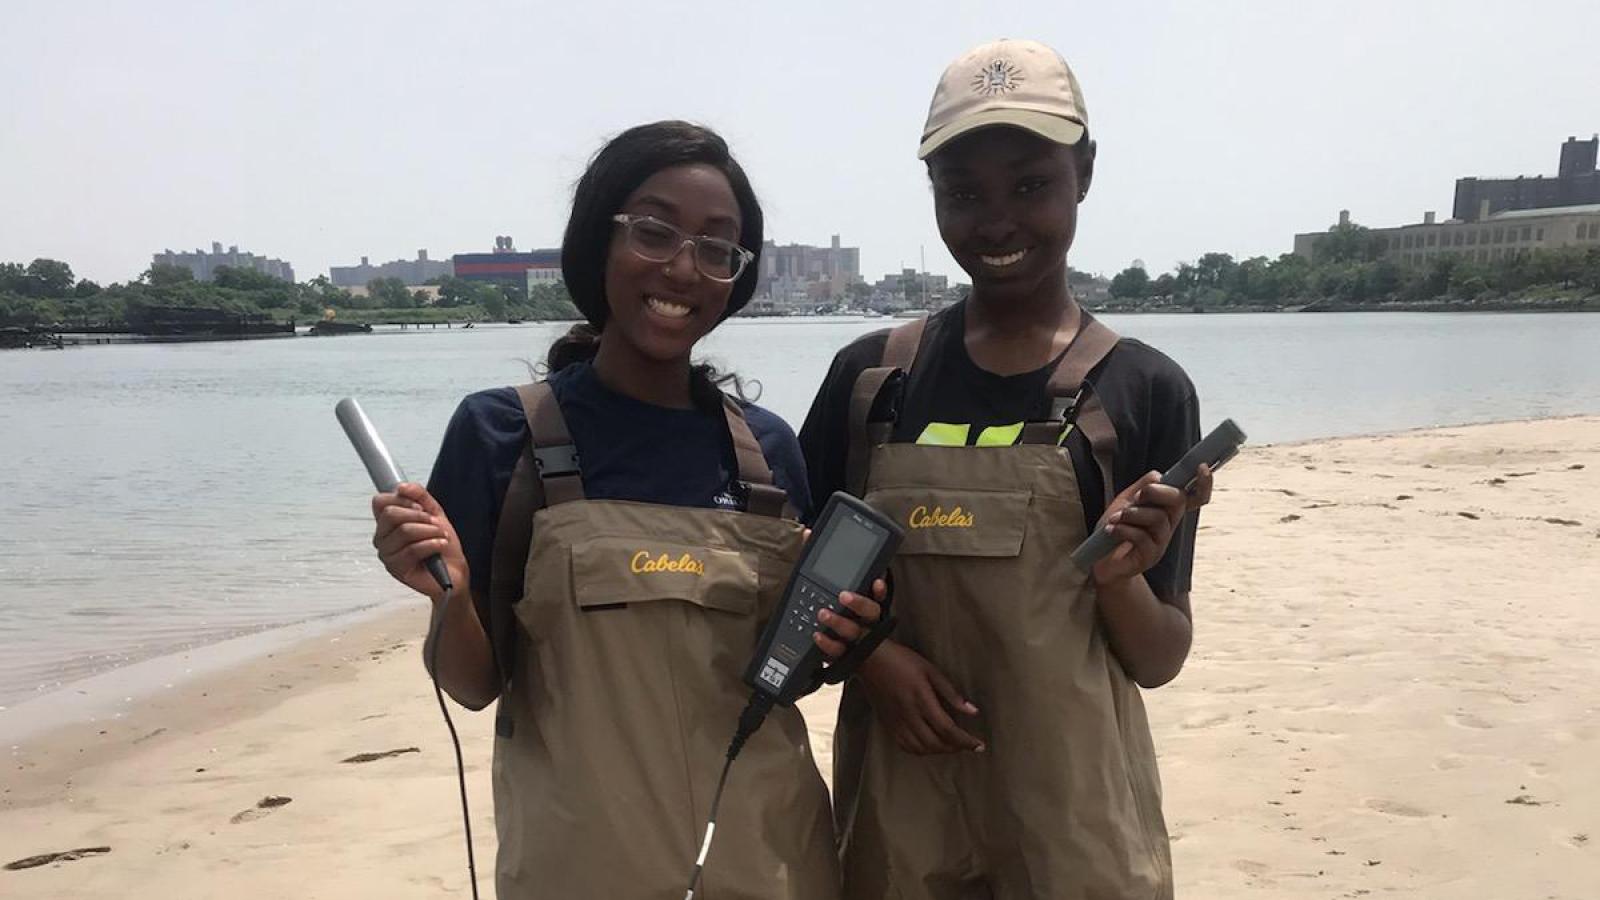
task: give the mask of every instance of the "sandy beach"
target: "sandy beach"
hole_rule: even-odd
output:
[[[1202,524],[1193,598],[1197,623],[1194,653],[1178,681],[1146,695],[1161,761],[1180,898],[1288,897],[1593,898],[1600,895],[1600,496],[1600,417],[1450,428],[1249,449],[1225,470]],[[468,895],[452,752],[418,656],[427,610],[417,605],[157,693],[117,718],[68,726],[7,747],[0,800],[0,893],[8,898],[414,898]],[[492,896],[491,717],[459,710],[483,893]],[[803,704],[825,774],[835,694],[827,691]],[[16,869],[6,864],[47,853],[103,848],[78,858]]]

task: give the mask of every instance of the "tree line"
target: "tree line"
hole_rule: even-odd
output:
[[[1500,300],[1568,295],[1577,298],[1600,295],[1600,247],[1527,250],[1480,262],[1462,255],[1438,254],[1418,265],[1404,265],[1386,256],[1387,237],[1352,223],[1335,226],[1317,244],[1313,258],[1287,253],[1273,259],[1261,256],[1238,260],[1226,253],[1206,253],[1193,263],[1181,263],[1172,271],[1152,278],[1143,268],[1131,267],[1117,274],[1109,283],[1114,305],[1125,307],[1170,307],[1202,309],[1267,308],[1319,303],[1368,305],[1426,303],[1465,307]]]
[[[580,316],[561,284],[536,285],[526,292],[516,286],[488,284],[448,276],[429,282],[437,291],[436,299],[393,278],[373,279],[363,296],[332,284],[325,275],[297,285],[251,269],[217,267],[210,281],[197,281],[188,268],[156,264],[132,281],[103,287],[90,280],[76,278],[67,262],[37,258],[29,264],[0,263],[0,325],[42,328],[82,325],[125,326],[152,308],[173,307],[214,309],[242,316],[256,316],[284,321],[294,318],[316,320],[330,316],[349,320],[396,319],[409,321],[455,319],[576,319]]]

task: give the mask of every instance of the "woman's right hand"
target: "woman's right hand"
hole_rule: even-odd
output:
[[[468,568],[459,539],[439,504],[422,486],[410,482],[399,484],[394,493],[382,493],[372,496],[372,510],[376,525],[373,543],[388,573],[406,586],[433,599],[439,599],[444,592],[426,568],[425,560],[436,554],[441,556],[455,586],[464,587],[470,583]]]
[[[953,715],[973,716],[979,712],[932,663],[908,647],[886,639],[866,660],[857,674],[865,689],[874,712],[902,750],[912,754],[927,755],[971,751],[982,752],[985,748],[981,741],[956,724]]]

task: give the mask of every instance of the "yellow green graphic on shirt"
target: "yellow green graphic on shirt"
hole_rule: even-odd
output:
[[[1014,446],[1021,438],[1025,423],[1019,422],[1013,424],[983,427],[978,433],[975,440],[969,442],[972,430],[972,424],[930,422],[916,440],[917,445],[951,447],[966,446],[989,447]],[[1074,427],[1069,424],[1063,429],[1056,442],[1059,447]]]

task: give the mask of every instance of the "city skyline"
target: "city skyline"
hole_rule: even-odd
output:
[[[913,154],[933,84],[946,62],[971,45],[1002,34],[1040,38],[1064,52],[1082,80],[1100,160],[1071,261],[1075,268],[1110,276],[1140,257],[1156,272],[1210,251],[1274,257],[1291,249],[1287,236],[1324,226],[1332,210],[1351,208],[1373,226],[1408,221],[1418,209],[1440,208],[1438,181],[1469,174],[1544,171],[1551,141],[1598,130],[1591,90],[1600,73],[1590,42],[1600,9],[1585,2],[1536,2],[1518,7],[1519,20],[1563,23],[1534,41],[1507,41],[1499,4],[1398,5],[1362,0],[1334,9],[1247,2],[1069,10],[1038,0],[930,14],[919,4],[740,8],[727,22],[739,41],[664,11],[629,10],[629,28],[615,28],[616,9],[604,1],[550,14],[521,3],[486,3],[463,15],[409,3],[326,5],[294,0],[262,9],[165,0],[83,16],[60,4],[22,0],[8,8],[9,51],[0,61],[0,114],[9,140],[0,145],[0,259],[58,258],[101,283],[132,279],[161,246],[203,246],[216,235],[318,273],[359,258],[404,259],[418,246],[451,253],[479,246],[482,234],[560,235],[575,178],[606,136],[637,122],[680,116],[719,128],[753,177],[775,242],[815,241],[847,225],[864,274],[919,267],[961,280],[935,229],[925,173]]]
[[[1527,173],[1495,179],[1469,175],[1455,178],[1454,216],[1441,222],[1431,209],[1420,219],[1397,223],[1355,222],[1349,210],[1341,210],[1337,227],[1358,224],[1389,237],[1387,252],[1413,249],[1413,242],[1403,238],[1408,229],[1449,227],[1508,217],[1536,222],[1510,231],[1511,237],[1493,236],[1493,229],[1482,229],[1485,248],[1476,254],[1480,262],[1531,248],[1600,241],[1600,226],[1591,230],[1589,219],[1600,214],[1599,132],[1584,140],[1570,134],[1561,145],[1557,174]],[[904,265],[874,282],[862,276],[859,247],[843,247],[839,233],[833,233],[828,246],[795,242],[781,243],[769,237],[763,241],[758,295],[768,300],[781,299],[775,291],[781,284],[794,300],[816,282],[832,281],[834,300],[844,296],[842,287],[855,281],[878,289],[919,272],[943,284],[949,277]],[[335,287],[361,287],[376,278],[398,278],[411,287],[447,275],[462,258],[478,260],[477,266],[500,253],[540,259],[541,275],[533,281],[559,281],[559,249],[549,247],[518,254],[511,236],[496,236],[494,250],[454,253],[451,261],[430,260],[426,249],[417,250],[415,259],[398,259],[374,266],[364,254],[357,266],[330,266],[327,273]],[[169,249],[154,255],[153,263],[189,267],[200,280],[209,280],[211,266],[232,264],[295,280],[288,262],[243,253],[244,263],[227,257],[241,255],[237,246],[230,246],[224,255],[220,242],[213,242],[210,254],[203,250],[175,254]],[[1422,263],[1430,254],[1420,252],[1440,245],[1447,253],[1451,239],[1423,241],[1427,233],[1414,238],[1416,253],[1392,254],[1408,263]],[[1311,258],[1314,246],[1327,230],[1295,233],[1289,253]],[[1478,229],[1462,229],[1453,246],[1478,245]],[[1546,245],[1545,218],[1558,227]],[[1145,270],[1145,260],[1135,257],[1128,267]],[[1091,272],[1105,280],[1117,273]],[[1550,213],[1535,221],[1530,214]],[[482,272],[465,277],[483,279]]]

